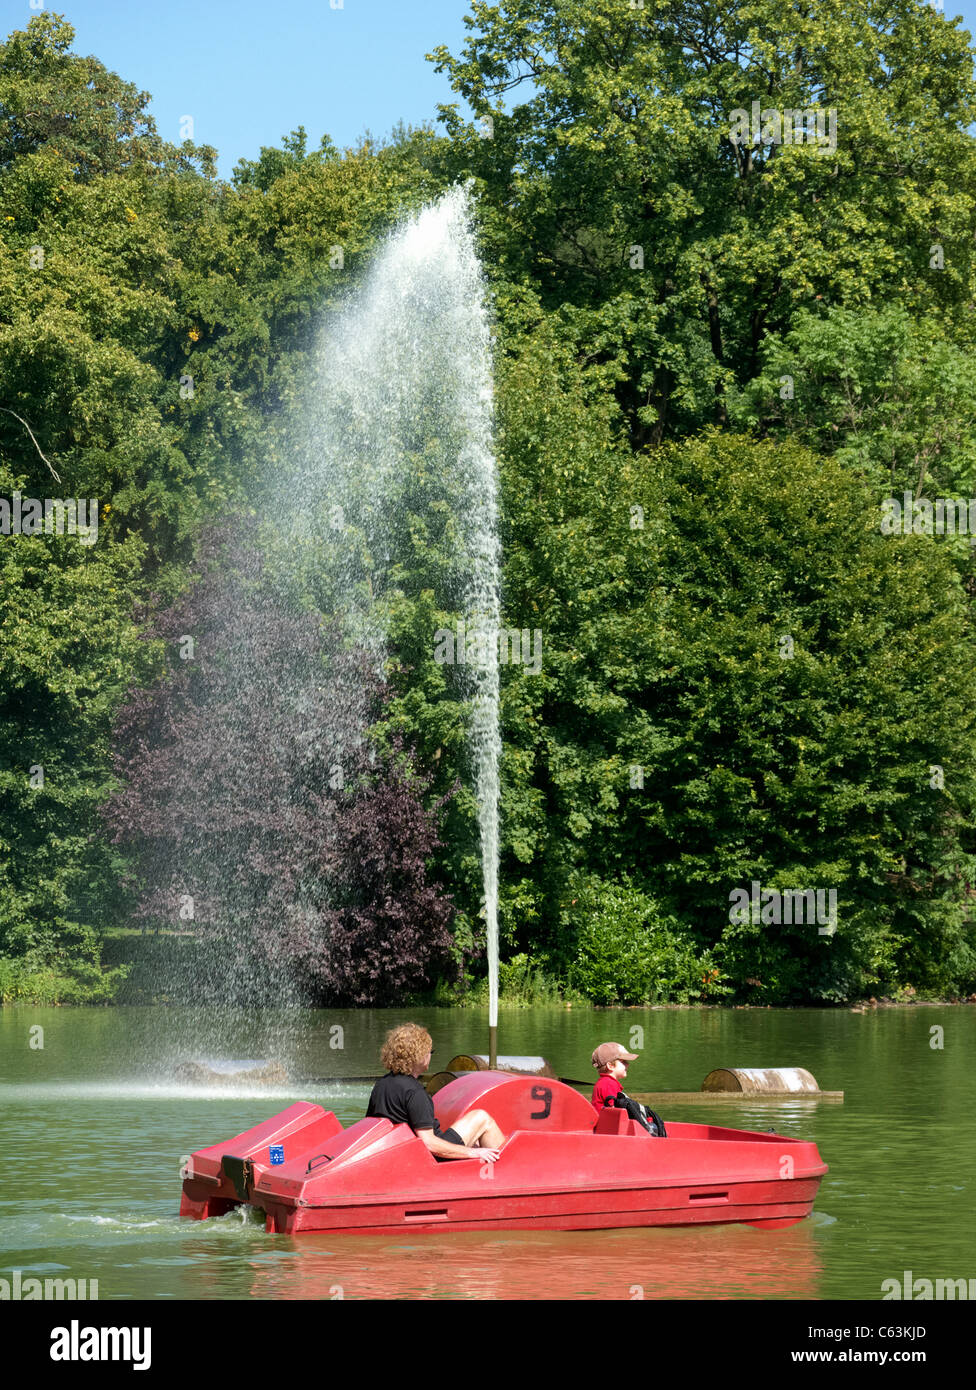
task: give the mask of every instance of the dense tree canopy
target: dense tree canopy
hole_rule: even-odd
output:
[[[843,997],[873,981],[945,982],[974,966],[964,927],[967,884],[973,882],[971,729],[973,653],[966,598],[950,558],[934,538],[882,536],[878,501],[859,476],[792,443],[774,447],[718,434],[630,459],[585,391],[584,375],[551,340],[532,342],[503,375],[507,494],[508,606],[521,622],[538,622],[547,641],[543,675],[520,674],[506,689],[506,892],[513,942],[545,945],[556,961],[572,955],[582,921],[570,908],[584,881],[628,875],[684,922],[689,943],[717,948],[733,980],[762,979],[764,998]],[[842,924],[829,944],[809,933],[736,932],[729,921],[729,891],[755,880],[770,888],[835,887]],[[932,789],[935,766],[946,769],[944,787]]]
[[[64,160],[76,181],[89,181],[101,175],[142,168],[185,170],[199,166],[212,175],[216,151],[186,142],[178,150],[161,140],[145,108],[150,96],[107,70],[95,57],[82,57],[69,51],[75,31],[57,15],[41,14],[32,19],[27,30],[11,34],[0,55],[0,172],[11,173],[29,157],[49,152]]]
[[[970,134],[976,93],[968,35],[917,0],[841,0],[786,7],[763,0],[649,0],[637,7],[624,0],[506,0],[472,4],[474,32],[460,56],[439,48],[433,56],[480,121],[469,122],[456,106],[441,109],[452,142],[445,160],[453,176],[473,176],[484,201],[487,256],[508,279],[536,287],[546,307],[562,315],[582,353],[616,365],[620,395],[636,442],[655,441],[726,415],[724,392],[756,375],[764,339],[789,332],[797,313],[818,303],[856,308],[881,295],[901,301],[915,313],[935,311],[971,336],[976,155]],[[755,101],[761,112],[821,112],[825,141],[785,141],[770,117],[753,136],[737,138],[737,112],[751,112]],[[942,270],[930,268],[935,243],[942,247]],[[804,134],[818,131],[815,119],[802,122]]]
[[[433,632],[450,621],[451,526],[426,483],[441,440],[419,441],[382,594],[389,644],[385,694],[344,738],[356,751],[340,795],[323,742],[334,700],[357,658],[329,636],[334,615],[313,554],[287,558],[271,528],[245,549],[303,435],[319,329],[361,280],[388,229],[459,179],[471,180],[494,313],[504,624],[541,634],[542,666],[503,669],[502,950],[597,1003],[718,997],[752,1002],[838,1001],[874,991],[968,992],[976,986],[973,551],[968,536],[881,532],[882,500],[976,495],[973,224],[976,201],[973,52],[960,24],[913,0],[774,5],[768,0],[473,0],[465,49],[431,54],[458,94],[441,123],[342,150],[300,127],[218,181],[211,149],[161,141],[139,90],[73,50],[70,24],[42,13],[0,47],[0,518],[16,496],[94,499],[99,535],[0,534],[0,994],[29,997],[38,971],[57,972],[61,998],[110,995],[114,978],[97,967],[104,931],[146,921],[203,941],[245,929],[270,972],[278,943],[303,998],[390,1001],[452,978],[481,951],[480,870],[462,687],[433,656]],[[777,894],[813,888],[836,894],[836,930],[730,909],[737,889]],[[185,634],[210,634],[196,663],[174,650]],[[243,672],[263,650],[277,675],[255,671],[243,699]],[[188,747],[201,749],[206,775],[188,772]],[[201,905],[191,920],[174,907],[185,892]]]

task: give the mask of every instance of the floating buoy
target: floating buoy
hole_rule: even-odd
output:
[[[753,1068],[715,1069],[706,1076],[702,1083],[702,1092],[730,1092],[760,1095],[773,1094],[820,1094],[820,1088],[816,1080],[810,1072],[800,1067],[780,1068]]]

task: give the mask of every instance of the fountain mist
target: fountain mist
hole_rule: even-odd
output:
[[[499,764],[500,756],[498,651],[500,552],[497,530],[497,474],[492,445],[492,388],[489,315],[466,191],[455,187],[395,230],[379,252],[363,287],[324,332],[318,350],[308,449],[290,485],[289,553],[301,564],[306,556],[317,572],[305,576],[322,610],[339,615],[349,636],[382,663],[388,599],[402,581],[405,559],[418,525],[440,528],[425,558],[424,582],[445,606],[463,611],[467,648],[457,672],[471,701],[470,748],[480,834],[490,985],[490,1024],[497,1025],[497,903]]]
[[[165,921],[175,898],[195,898],[191,917],[206,926],[185,953],[171,998],[206,1007],[206,1040],[187,1014],[180,1053],[219,1047],[219,1006],[273,1004],[296,1015],[262,1055],[280,1059],[293,1049],[311,968],[335,978],[342,939],[330,936],[330,903],[337,821],[317,818],[318,788],[355,784],[365,778],[370,758],[366,738],[392,621],[399,614],[432,608],[452,622],[462,619],[462,650],[455,651],[458,692],[469,702],[471,780],[476,795],[490,976],[490,1025],[497,1026],[497,874],[500,737],[498,716],[499,565],[489,318],[466,192],[454,188],[387,236],[359,288],[328,318],[315,353],[308,401],[291,467],[268,482],[260,544],[237,533],[201,547],[208,558],[203,579],[161,619],[160,635],[174,643],[202,631],[202,660],[186,663],[158,701],[139,697],[129,712],[130,783],[116,804],[116,825],[136,832],[150,823],[145,879],[153,886],[146,914]],[[435,631],[422,637],[428,660],[438,659]],[[403,594],[422,599],[422,609],[404,609]]]

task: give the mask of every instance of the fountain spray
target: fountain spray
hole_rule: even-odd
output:
[[[455,186],[395,229],[377,255],[365,284],[337,319],[327,325],[320,344],[308,454],[292,486],[303,505],[292,513],[297,532],[293,554],[329,555],[321,606],[339,615],[353,640],[374,652],[379,668],[385,655],[382,594],[397,585],[397,529],[420,466],[429,501],[450,509],[453,571],[449,581],[453,602],[463,610],[467,649],[455,653],[459,679],[471,702],[469,742],[480,839],[489,978],[489,1054],[495,1064],[498,1008],[499,698],[500,549],[497,508],[497,468],[493,450],[493,397],[490,322],[486,288],[477,252],[469,191]]]

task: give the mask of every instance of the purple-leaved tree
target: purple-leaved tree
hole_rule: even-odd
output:
[[[133,854],[139,897],[137,916],[145,923],[180,927],[192,935],[189,976],[175,993],[204,1002],[388,1005],[425,986],[449,962],[452,899],[427,878],[427,865],[438,843],[435,807],[424,808],[428,780],[414,771],[411,755],[398,743],[387,754],[376,753],[366,735],[387,695],[364,652],[349,647],[318,613],[295,611],[269,581],[259,550],[222,527],[212,527],[201,540],[197,582],[177,603],[148,620],[146,638],[162,638],[167,656],[161,679],[151,688],[134,690],[117,718],[115,768],[121,785],[104,808],[114,841]]]

